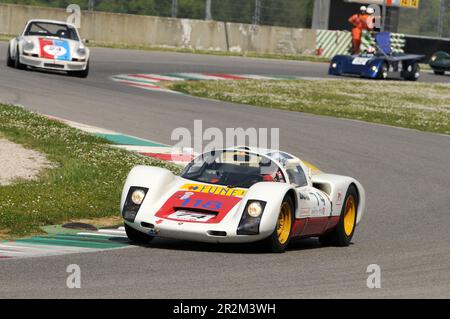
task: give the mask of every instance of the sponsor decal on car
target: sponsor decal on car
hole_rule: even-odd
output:
[[[301,200],[305,200],[309,201],[310,199],[310,197],[305,193],[301,193],[300,191],[299,195],[299,199]]]
[[[247,190],[235,188],[231,188],[219,186],[210,185],[194,184],[186,184],[181,187],[181,190],[185,190],[191,192],[197,192],[210,194],[226,196],[233,197],[244,197],[247,192]]]
[[[192,212],[185,210],[177,210],[176,212],[168,216],[169,219],[181,220],[185,221],[198,222],[207,222],[211,219],[215,217],[216,216],[212,214],[200,213]]]
[[[353,65],[366,65],[369,60],[370,62],[371,58],[367,58],[357,57],[358,58],[354,58],[352,62]]]
[[[342,191],[338,191],[337,198],[337,203],[335,204],[340,205],[342,204],[343,196],[343,195]]]
[[[71,57],[70,46],[68,42],[64,40],[55,40],[40,38],[39,40],[41,51],[40,55],[42,59],[43,58],[56,60],[63,61],[70,61]]]

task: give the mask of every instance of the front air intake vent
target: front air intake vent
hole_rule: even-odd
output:
[[[207,233],[209,236],[220,237],[226,237],[227,235],[228,234],[224,231],[217,231],[209,230],[211,231],[207,231]]]
[[[155,227],[153,224],[144,222],[141,222],[141,226],[145,228],[154,229]]]

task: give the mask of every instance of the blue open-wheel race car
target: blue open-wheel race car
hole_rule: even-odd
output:
[[[376,47],[368,52],[357,55],[338,55],[332,58],[329,69],[329,74],[338,76],[343,75],[356,75],[364,78],[377,79],[386,79],[390,77],[400,77],[406,80],[417,81],[420,77],[420,69],[419,62],[425,58],[425,55],[406,54],[393,52],[391,47],[390,32],[380,32],[375,37]]]

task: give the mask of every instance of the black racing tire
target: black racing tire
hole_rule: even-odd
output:
[[[437,75],[445,75],[445,71],[443,70],[434,70],[434,74]]]
[[[388,75],[389,67],[387,63],[383,63],[379,70],[377,74],[377,79],[381,80],[385,80],[388,79]]]
[[[418,63],[416,62],[408,66],[408,68],[411,67],[411,71],[408,70],[404,72],[403,77],[405,80],[412,81],[417,81],[420,77],[420,67]]]
[[[325,246],[333,246],[344,247],[349,246],[353,237],[356,227],[357,213],[357,209],[359,202],[359,198],[357,190],[355,186],[351,185],[348,189],[346,194],[339,221],[336,227],[331,231],[319,237],[320,243]],[[353,207],[353,211],[350,211],[351,207]],[[350,224],[351,226],[351,232],[350,229]]]
[[[26,69],[26,65],[25,65],[21,63],[20,62],[20,56],[19,47],[17,47],[14,63],[14,67],[17,69],[22,70]]]
[[[89,74],[90,68],[89,63],[88,63],[85,70],[79,71],[72,71],[71,75],[75,76],[76,77],[83,78],[87,78]]]
[[[132,242],[139,244],[147,244],[153,240],[155,238],[152,236],[150,236],[133,228],[125,223],[124,225],[127,236]]]
[[[273,233],[267,238],[263,241],[263,245],[266,251],[274,253],[284,253],[288,246],[290,241],[293,227],[295,219],[295,215],[294,204],[291,196],[287,194],[284,198],[280,208],[277,224],[275,228]]]
[[[14,67],[14,61],[11,57],[10,48],[10,46],[8,46],[7,57],[6,61],[6,65],[9,67]]]

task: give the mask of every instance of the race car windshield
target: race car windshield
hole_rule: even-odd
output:
[[[265,181],[270,182],[286,182],[281,170],[276,163],[265,157],[243,151],[227,151],[215,151],[201,155],[189,164],[182,173],[182,177],[190,180],[207,183],[220,185],[230,187],[237,187],[248,188],[256,183]]]
[[[72,40],[79,41],[79,39],[76,30],[72,27],[67,25],[61,24],[52,23],[44,22],[31,22],[27,28],[24,35],[27,36],[32,36],[53,37],[63,39],[68,39]]]

